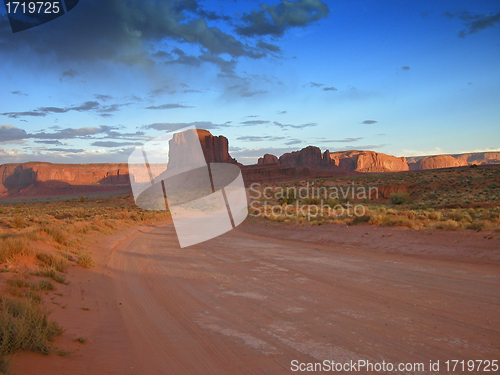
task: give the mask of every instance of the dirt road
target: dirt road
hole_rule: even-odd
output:
[[[78,347],[78,352],[67,357],[47,357],[23,353],[14,360],[14,374],[148,374],[293,374],[291,362],[304,363],[328,360],[343,363],[362,360],[378,363],[424,363],[426,373],[447,373],[444,360],[500,360],[500,274],[498,265],[479,264],[380,252],[373,252],[323,241],[311,242],[264,237],[242,227],[213,240],[185,249],[179,249],[172,224],[142,232],[124,239],[101,257],[102,266],[92,272],[74,269],[72,282],[64,292],[71,299],[68,309],[56,309],[53,314],[68,330],[68,338],[86,335],[90,342]],[[429,360],[441,360],[439,372],[428,371]],[[91,310],[80,310],[84,304]],[[395,372],[412,374],[417,371]],[[356,373],[366,373],[361,367]]]

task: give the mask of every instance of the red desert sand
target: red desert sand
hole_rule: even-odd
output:
[[[93,252],[99,266],[89,271],[76,267],[69,270],[70,285],[58,287],[63,296],[53,299],[53,316],[67,331],[55,342],[58,347],[74,353],[65,357],[22,352],[15,355],[12,374],[40,375],[117,374],[290,374],[292,360],[306,363],[327,360],[344,363],[353,360],[399,363],[423,363],[427,366],[430,361],[460,359],[498,359],[500,344],[499,296],[500,284],[500,258],[498,234],[493,238],[484,232],[413,231],[401,228],[382,228],[360,225],[353,227],[336,226],[302,227],[274,224],[244,224],[235,230],[207,242],[184,249],[179,248],[172,222],[157,227],[137,228],[104,239]],[[85,345],[74,342],[77,337],[89,338]]]

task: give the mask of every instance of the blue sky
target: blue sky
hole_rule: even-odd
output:
[[[331,1],[309,0],[283,1],[195,1],[81,0],[71,12],[53,21],[22,32],[12,33],[4,7],[0,4],[0,42],[2,78],[0,89],[0,163],[34,161],[78,163],[97,162],[126,162],[133,148],[170,130],[193,124],[229,139],[232,156],[244,164],[252,164],[265,153],[280,154],[312,145],[331,150],[367,149],[399,156],[500,150],[500,1],[428,1],[410,2],[388,1]]]

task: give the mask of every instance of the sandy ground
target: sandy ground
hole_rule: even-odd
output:
[[[244,223],[241,227],[213,240],[185,249],[179,249],[172,223],[155,228],[137,228],[106,239],[94,251],[100,266],[90,271],[74,267],[69,272],[70,285],[58,287],[63,296],[50,295],[46,303],[53,306],[53,317],[68,329],[57,343],[58,347],[76,351],[67,357],[20,353],[14,359],[13,374],[39,375],[46,374],[147,374],[291,374],[291,360],[303,362],[366,360],[371,362],[422,363],[426,365],[424,373],[447,374],[443,360],[499,359],[500,337],[500,242],[498,233],[423,231],[419,232],[402,229],[385,229],[362,225],[348,228],[337,226],[301,227]],[[440,372],[429,371],[429,360],[441,362]],[[81,336],[89,338],[87,344],[78,344],[71,340]]]

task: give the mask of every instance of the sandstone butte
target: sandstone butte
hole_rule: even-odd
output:
[[[267,153],[259,159],[257,165],[241,166],[229,153],[229,146],[227,138],[223,136],[213,136],[208,130],[196,130],[207,163],[216,162],[234,163],[240,165],[246,183],[257,182],[268,182],[304,178],[336,176],[363,173],[397,172],[412,170],[420,170],[500,163],[500,152],[478,153],[412,157],[398,157],[371,151],[354,151],[331,152],[327,150],[322,153],[319,147],[309,146],[298,151],[283,154],[279,157]],[[129,189],[129,172],[127,163],[115,164],[110,163],[96,164],[55,164],[40,162],[27,162],[29,163],[6,164],[0,165],[0,196],[47,195],[67,194],[78,186],[83,189],[77,192],[84,192],[84,185],[91,191],[109,188],[111,186]],[[182,165],[182,161],[188,151],[185,140],[182,135],[176,135],[170,142],[170,165]],[[155,176],[155,169],[164,170],[164,165],[156,164],[150,166]],[[141,180],[146,180],[150,176],[146,173],[137,177]]]

